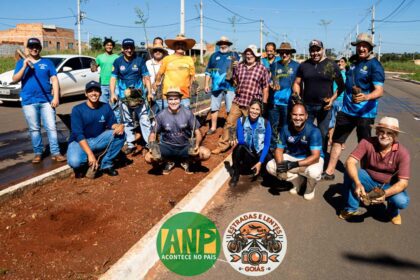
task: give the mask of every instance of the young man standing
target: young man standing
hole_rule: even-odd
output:
[[[25,59],[19,60],[16,65],[13,77],[13,82],[17,83],[21,81],[22,85],[20,93],[22,109],[28,126],[34,152],[33,164],[40,163],[42,159],[43,147],[41,129],[41,119],[44,128],[47,133],[49,141],[52,159],[58,162],[66,161],[66,158],[60,154],[57,134],[55,117],[56,113],[55,110],[59,105],[59,86],[55,67],[50,60],[42,58],[40,54],[42,47],[40,40],[36,38],[29,38],[26,46],[29,52],[29,56]]]
[[[217,126],[218,112],[220,109],[223,96],[225,100],[226,113],[229,113],[233,99],[235,96],[235,90],[232,79],[232,73],[230,73],[231,77],[227,77],[228,72],[232,70],[239,60],[239,55],[235,52],[230,51],[230,47],[232,44],[227,37],[223,36],[215,44],[219,46],[219,50],[212,54],[208,63],[205,74],[205,92],[211,92],[211,126],[207,133],[209,135],[215,133]],[[210,90],[210,79],[212,86]]]
[[[100,102],[101,89],[101,85],[94,80],[86,84],[85,94],[87,98],[86,102],[78,105],[73,108],[71,116],[71,122],[72,132],[69,139],[68,156],[68,163],[74,170],[77,177],[82,176],[82,169],[87,165],[91,166],[94,170],[98,169],[103,172],[111,176],[115,176],[119,174],[113,167],[113,159],[117,156],[124,144],[125,139],[124,128],[124,124],[118,124],[109,103]],[[106,150],[101,163],[100,164],[94,153]]]
[[[270,71],[270,68],[272,64],[281,60],[281,57],[280,57],[276,55],[276,44],[273,42],[268,42],[267,44],[266,42],[265,49],[266,57],[265,57],[261,59],[261,63]]]
[[[146,66],[148,71],[150,75],[150,80],[151,84],[154,84],[156,76],[159,71],[163,58],[167,55],[167,51],[166,51],[161,43],[155,38],[156,43],[154,43],[152,49],[151,48],[152,58],[147,61],[146,62]],[[152,89],[154,100],[158,106],[155,113],[157,113],[163,109],[163,96],[161,96],[162,92],[157,90]],[[157,93],[159,94],[161,95],[157,95]]]

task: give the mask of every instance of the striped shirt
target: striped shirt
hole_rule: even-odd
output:
[[[253,99],[262,100],[262,90],[267,87],[268,87],[269,83],[270,75],[268,71],[261,63],[257,62],[256,64],[249,68],[245,63],[240,63],[234,71],[234,79],[237,85],[236,91],[236,95],[233,102],[240,106],[244,106],[248,107]]]

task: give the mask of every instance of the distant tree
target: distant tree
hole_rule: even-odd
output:
[[[92,37],[90,40],[90,45],[92,50],[101,50],[102,48],[103,40],[99,37]]]

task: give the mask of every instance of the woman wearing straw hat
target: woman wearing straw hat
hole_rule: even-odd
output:
[[[162,75],[164,75],[163,94],[167,93],[169,88],[175,87],[179,87],[183,95],[181,103],[184,107],[189,108],[190,104],[190,88],[195,76],[195,68],[194,63],[191,57],[185,54],[186,50],[192,49],[196,42],[194,39],[186,38],[183,34],[179,34],[175,39],[168,39],[164,41],[167,47],[175,51],[175,53],[164,58],[162,64],[156,77],[156,80],[153,86],[155,90],[162,82]],[[164,102],[164,107],[167,107],[167,102]]]

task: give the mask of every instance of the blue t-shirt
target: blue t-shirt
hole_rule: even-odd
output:
[[[38,103],[42,103],[51,102],[53,97],[51,93],[52,87],[50,80],[51,76],[56,76],[57,74],[54,64],[48,59],[44,58],[40,58],[37,62],[33,63],[34,69],[32,69],[28,66],[25,70],[21,80],[22,87],[20,92],[21,102],[22,105],[28,105]],[[17,62],[14,72],[15,75],[23,66],[23,58]]]
[[[270,95],[270,103],[274,103],[276,105],[288,106],[291,94],[292,94],[292,87],[300,64],[295,61],[291,60],[288,65],[283,65],[280,60],[276,62],[271,65],[270,69],[272,80],[277,78],[280,86],[280,90],[274,92],[274,94]]]
[[[275,56],[274,58],[274,62],[273,60],[272,64],[270,64],[267,57],[261,59],[261,64],[262,62],[263,66],[267,68],[267,70],[270,70],[271,65],[279,61],[281,61],[281,58],[279,56]]]
[[[143,84],[142,78],[145,76],[150,76],[143,58],[135,55],[133,59],[129,61],[125,60],[124,56],[120,56],[114,61],[111,75],[118,80],[119,97],[124,99],[124,90],[129,87],[140,88],[142,89],[145,95],[145,90]]]
[[[339,95],[338,96],[335,101],[342,102],[344,97],[345,91],[344,91]],[[341,70],[341,73],[343,78],[344,84],[346,81],[346,72],[345,70]],[[333,87],[333,92],[335,92],[336,91],[338,87],[336,82],[334,80]],[[337,94],[339,94],[338,92]]]
[[[198,121],[191,111],[181,106],[179,110],[176,114],[171,113],[168,109],[163,110],[156,116],[155,127],[152,131],[156,131],[161,137],[160,141],[163,143],[179,147],[184,147],[189,144],[189,140],[195,123],[195,129],[199,129],[200,125]]]
[[[239,61],[239,55],[235,52],[231,52],[223,53],[218,51],[211,55],[207,67],[205,71],[205,75],[210,76],[212,80],[212,92],[218,92],[224,90],[233,91],[235,89],[229,81],[226,81],[226,73],[232,62],[232,57],[234,57],[234,60]]]
[[[385,77],[384,70],[381,64],[375,57],[371,59],[358,61],[351,65],[346,74],[346,89],[343,104],[342,112],[352,116],[355,116],[365,118],[375,118],[377,114],[378,99],[365,101],[357,104],[352,102],[352,89],[353,85],[359,86],[364,94],[368,94],[374,90],[374,86],[384,86]]]
[[[260,155],[259,162],[264,163],[264,162],[269,151],[270,144],[271,138],[271,126],[268,120],[266,120],[265,123],[264,145]],[[237,128],[236,128],[238,144],[241,145],[246,145],[244,132],[244,128],[242,123],[243,119],[240,117],[237,121]],[[253,134],[254,133],[258,123],[258,121],[251,122],[251,119],[250,122]],[[253,148],[249,147],[247,147],[251,149]]]
[[[108,103],[103,103],[101,102],[99,107],[95,109],[89,107],[86,102],[73,107],[71,115],[71,134],[69,139],[69,143],[75,141],[79,142],[84,139],[94,138],[98,136],[106,130],[111,128],[113,124],[117,123],[114,113]]]
[[[279,139],[277,144],[277,148],[285,149],[283,150],[289,155],[297,158],[302,159],[306,158],[312,154],[311,151],[316,150],[320,150],[322,159],[324,156],[322,149],[322,139],[320,130],[317,127],[307,121],[304,128],[299,132],[295,131],[292,125],[287,125],[282,127],[280,131]]]

